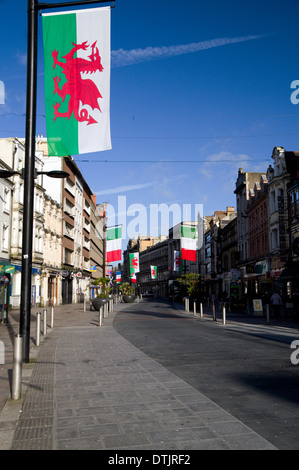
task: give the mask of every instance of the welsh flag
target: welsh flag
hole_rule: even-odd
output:
[[[48,149],[49,156],[65,156],[111,149],[110,122],[110,7],[105,8],[87,9],[71,12],[51,13],[43,14],[43,33],[44,55],[46,120]]]
[[[182,225],[181,228],[181,259],[184,260],[196,261],[196,256],[197,236],[197,231],[196,227],[192,226]]]
[[[151,279],[157,279],[157,266],[151,266]]]
[[[122,231],[122,227],[120,226],[116,226],[108,228],[107,229],[106,235],[107,245],[107,250],[106,248],[107,254],[107,263],[115,261],[121,260],[121,253]]]
[[[139,253],[137,252],[133,253],[130,253],[129,256],[130,274],[130,278],[132,282],[136,282],[136,273],[139,272]]]
[[[174,253],[174,266],[173,270],[176,271],[182,271],[183,269],[181,256],[181,252],[177,250],[175,250]]]

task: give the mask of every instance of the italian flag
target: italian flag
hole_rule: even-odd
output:
[[[183,225],[181,227],[181,259],[184,260],[196,261],[196,256],[197,236],[197,232],[196,227]]]
[[[114,226],[116,227],[107,228],[106,237],[106,239],[107,263],[115,261],[121,260],[121,253],[122,231],[122,227],[120,226]]]
[[[157,266],[151,266],[151,279],[157,279]]]
[[[105,8],[85,9],[72,12],[48,13],[42,15],[43,28],[46,121],[48,148],[48,156],[65,156],[111,149],[110,120],[110,7]]]

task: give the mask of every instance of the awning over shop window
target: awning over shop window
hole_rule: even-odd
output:
[[[38,268],[33,267],[32,270],[32,274],[39,274],[40,276],[41,270]],[[22,270],[21,266],[19,265],[13,265],[13,266],[15,269],[16,270],[12,272],[16,272],[15,271],[21,272]]]
[[[11,274],[15,272],[15,267],[14,265],[6,264],[0,264],[0,274]]]

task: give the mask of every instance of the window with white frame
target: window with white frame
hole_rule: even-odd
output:
[[[4,223],[2,227],[2,250],[4,251],[8,251],[9,245],[9,227],[8,225]]]
[[[10,207],[11,197],[11,193],[10,188],[5,186],[4,189],[4,210],[6,213],[10,213]]]

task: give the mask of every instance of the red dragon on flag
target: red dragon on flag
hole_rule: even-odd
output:
[[[53,104],[54,110],[54,121],[59,117],[65,118],[69,119],[73,113],[76,120],[80,122],[87,121],[88,125],[98,122],[89,114],[88,109],[80,109],[80,105],[89,105],[93,110],[97,109],[101,111],[98,101],[102,96],[94,82],[90,79],[83,79],[81,73],[94,73],[97,71],[103,71],[103,67],[101,63],[101,58],[95,41],[91,47],[93,52],[88,56],[90,60],[73,56],[79,50],[87,50],[89,46],[86,41],[81,44],[76,44],[72,43],[74,47],[63,58],[66,62],[62,62],[58,60],[59,51],[52,51],[53,62],[53,69],[58,65],[63,69],[61,73],[65,75],[66,81],[61,88],[58,87],[62,77],[54,76],[54,94],[56,93],[61,97],[63,103],[67,95],[70,95],[67,112],[59,112],[60,103]]]

